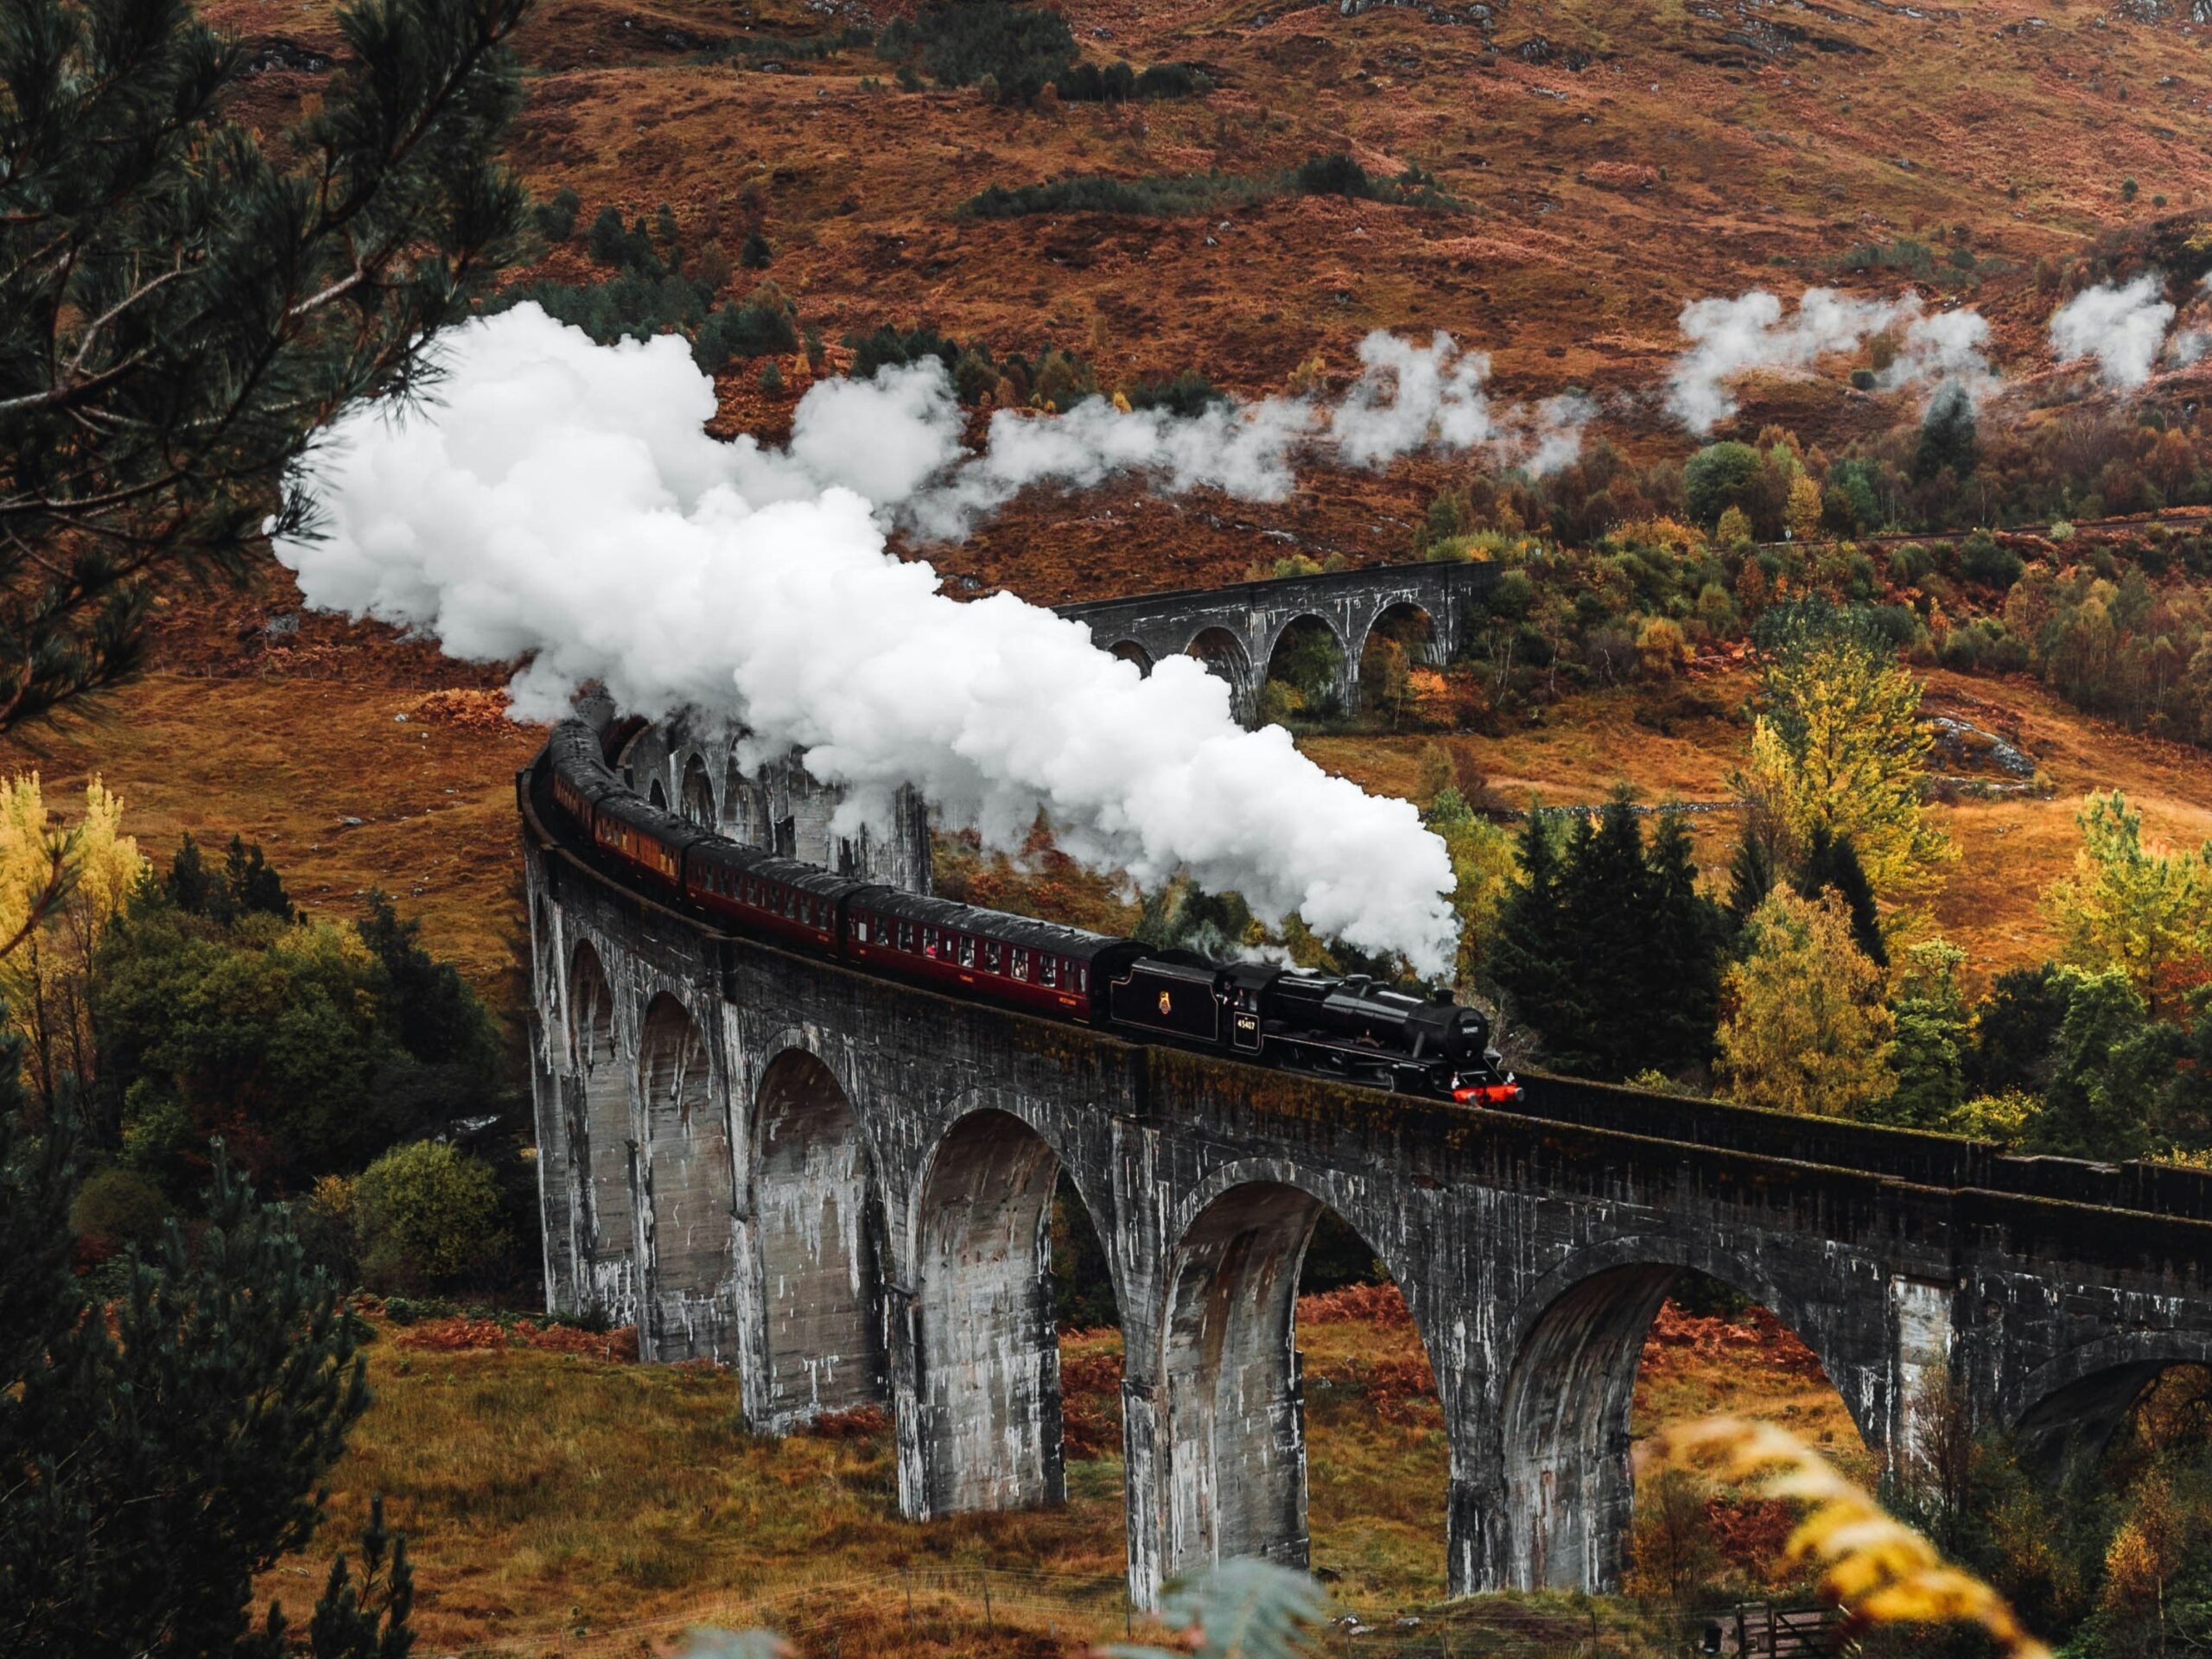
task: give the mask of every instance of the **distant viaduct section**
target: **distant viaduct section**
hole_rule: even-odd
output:
[[[1405,1294],[1435,1374],[1449,1445],[1446,1548],[1453,1592],[1518,1586],[1606,1590],[1619,1582],[1632,1498],[1630,1410],[1640,1349],[1658,1307],[1683,1269],[1710,1273],[1772,1309],[1813,1349],[1871,1446],[1898,1457],[1921,1433],[1914,1406],[1955,1371],[1979,1424],[2017,1430],[2031,1452],[2101,1439],[2162,1367],[2212,1358],[2212,1179],[2184,1171],[2005,1158],[1989,1146],[1541,1078],[1512,1114],[1439,1105],[1198,1057],[947,998],[734,937],[634,892],[527,804],[524,839],[534,976],[533,1074],[550,1303],[638,1322],[646,1359],[709,1358],[734,1367],[750,1422],[779,1433],[825,1413],[880,1403],[895,1424],[899,1503],[912,1518],[1059,1502],[1065,1488],[1048,1229],[1057,1177],[1065,1170],[1103,1241],[1122,1319],[1128,1576],[1144,1603],[1176,1572],[1224,1556],[1306,1561],[1306,1450],[1294,1299],[1316,1219],[1332,1210],[1368,1242]]]
[[[1060,607],[1059,614],[1086,623],[1096,645],[1135,663],[1147,672],[1165,656],[1191,653],[1230,684],[1234,712],[1248,726],[1256,721],[1259,692],[1278,646],[1290,630],[1303,621],[1326,628],[1338,646],[1341,665],[1334,695],[1340,707],[1351,705],[1367,642],[1376,628],[1405,628],[1419,658],[1440,665],[1460,646],[1467,608],[1493,588],[1501,572],[1494,563],[1436,561],[1255,582],[1204,590],[1185,590]]]

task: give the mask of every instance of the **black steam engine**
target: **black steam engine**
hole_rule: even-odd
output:
[[[573,720],[556,727],[543,755],[517,779],[524,812],[572,852],[736,931],[950,993],[1119,1033],[1430,1098],[1497,1104],[1519,1099],[1521,1090],[1489,1045],[1486,1020],[1440,989],[1424,1001],[1357,977],[1338,978],[1260,963],[1215,963],[1197,956],[872,885],[731,842],[652,804],[622,783],[590,727]]]

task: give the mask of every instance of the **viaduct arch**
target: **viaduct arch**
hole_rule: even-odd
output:
[[[1371,638],[1405,632],[1416,660],[1441,664],[1466,637],[1466,614],[1495,585],[1501,572],[1493,563],[1439,562],[1370,568],[1058,607],[1058,614],[1085,623],[1096,644],[1147,672],[1165,657],[1192,654],[1230,685],[1232,709],[1243,724],[1256,721],[1260,689],[1287,632],[1317,622],[1332,635],[1341,653],[1337,683],[1329,690],[1338,707],[1350,709],[1357,698],[1361,664]]]
[[[1975,1416],[2051,1446],[2098,1439],[2161,1365],[2212,1359],[2212,1180],[2193,1172],[2007,1158],[1993,1147],[1537,1077],[1516,1112],[1474,1111],[1231,1064],[945,998],[726,935],[626,889],[526,808],[525,863],[534,935],[533,1065],[550,1303],[638,1319],[646,1359],[711,1357],[735,1369],[749,1421],[768,1431],[880,1401],[895,1426],[899,1505],[911,1518],[1057,1501],[1061,1493],[1058,1357],[1046,1292],[1044,1223],[1062,1169],[1082,1197],[1108,1256],[1126,1338],[1122,1389],[1128,1578],[1143,1601],[1179,1569],[1227,1554],[1305,1559],[1305,1452],[1293,1302],[1302,1253],[1322,1208],[1332,1209],[1380,1255],[1407,1297],[1435,1373],[1450,1446],[1446,1556],[1453,1592],[1516,1586],[1605,1589],[1618,1583],[1629,1511],[1627,1403],[1643,1332],[1676,1273],[1697,1268],[1770,1305],[1817,1353],[1872,1447],[1896,1455],[1910,1443],[1917,1390],[1955,1368]]]

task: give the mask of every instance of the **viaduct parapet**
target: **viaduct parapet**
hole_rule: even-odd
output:
[[[843,798],[841,791],[812,779],[795,752],[755,761],[741,753],[747,732],[726,724],[681,719],[663,724],[641,726],[620,745],[613,762],[629,786],[659,806],[738,842],[917,893],[931,892],[931,840],[926,804],[911,787],[899,790],[887,830],[857,825],[842,834],[833,820]]]
[[[1467,607],[1493,588],[1501,573],[1494,563],[1439,562],[1379,567],[1065,606],[1058,613],[1088,625],[1096,645],[1149,671],[1162,658],[1187,652],[1230,683],[1236,715],[1246,725],[1256,723],[1260,689],[1284,634],[1303,621],[1326,628],[1338,647],[1340,667],[1333,696],[1340,707],[1351,706],[1367,643],[1375,630],[1404,626],[1417,659],[1440,665],[1459,648],[1465,632]]]
[[[1540,1078],[1514,1114],[1439,1105],[1151,1047],[934,995],[732,937],[634,893],[531,815],[525,838],[534,980],[533,1071],[550,1303],[637,1322],[647,1360],[713,1359],[734,1369],[751,1423],[779,1433],[822,1414],[880,1403],[895,1424],[899,1503],[911,1518],[1058,1502],[1065,1488],[1047,1224],[1064,1170],[1103,1241],[1123,1322],[1128,1576],[1143,1603],[1179,1570],[1236,1554],[1306,1560],[1306,1453],[1294,1302],[1304,1249],[1324,1209],[1357,1230],[1402,1288],[1435,1373],[1450,1447],[1446,1546],[1453,1592],[1510,1586],[1606,1590],[1619,1583],[1631,1503],[1630,1403],[1644,1334],[1681,1270],[1709,1273],[1771,1308],[1816,1353],[1870,1446],[1894,1459],[1913,1444],[1916,1402],[1955,1371],[1979,1424],[2017,1430],[2032,1452],[2107,1434],[2148,1380],[2169,1364],[2212,1362],[2212,1181],[2187,1172],[2007,1158],[1987,1146]]]

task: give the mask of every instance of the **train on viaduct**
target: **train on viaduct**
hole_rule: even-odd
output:
[[[1814,1351],[1871,1448],[1896,1459],[1912,1448],[1917,1402],[1955,1377],[1978,1425],[2014,1432],[2032,1458],[2101,1440],[2161,1369],[2212,1361],[2212,1178],[2189,1170],[2013,1157],[1990,1145],[1534,1076],[1510,1109],[1481,1109],[1288,1075],[938,994],[746,937],[656,896],[540,810],[532,769],[521,791],[533,980],[533,1079],[550,1305],[637,1324],[645,1360],[711,1359],[734,1370],[747,1421],[768,1433],[869,1404],[887,1408],[896,1436],[898,1502],[910,1518],[1056,1503],[1065,1491],[1047,1223],[1063,1173],[1102,1240],[1124,1328],[1122,1414],[1128,1583],[1143,1605],[1179,1571],[1232,1555],[1306,1561],[1306,1465],[1295,1306],[1302,1256],[1319,1217],[1332,1211],[1367,1242],[1405,1295],[1435,1376],[1449,1446],[1446,1560],[1453,1594],[1517,1586],[1606,1591],[1620,1581],[1631,1507],[1630,1404],[1644,1335],[1680,1274],[1707,1273],[1770,1308]],[[708,739],[652,733],[624,756],[629,782],[734,837],[776,836],[775,815],[741,793]],[[927,859],[925,842],[895,836],[874,851],[887,880]]]

